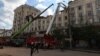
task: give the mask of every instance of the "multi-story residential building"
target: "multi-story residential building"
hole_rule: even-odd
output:
[[[41,19],[36,20],[35,19],[34,24],[36,24],[34,27],[35,31],[33,32],[45,32],[47,28],[49,21],[48,23],[46,22],[49,18],[50,17],[45,17],[41,16]]]
[[[1,29],[0,30],[0,37],[11,37],[12,31],[13,30]]]
[[[7,37],[11,37],[12,33],[12,30],[5,30],[4,36]]]
[[[56,17],[51,28],[52,31],[54,28],[59,29],[66,29],[68,26],[68,17],[67,19],[68,15],[66,11],[66,10],[62,10],[61,12],[60,10]],[[43,19],[39,19],[34,22],[37,22],[37,25],[35,26],[37,30],[37,32],[42,32],[43,33],[44,31],[44,34],[47,30],[49,26],[50,22],[53,17],[53,15],[48,15],[47,17],[43,17]]]
[[[15,13],[14,16],[13,31],[12,30],[13,34],[15,33],[20,29],[27,23],[31,20],[30,18],[28,22],[26,19],[26,16],[29,15],[33,15],[33,17],[40,13],[41,12],[37,9],[31,6],[24,4],[26,5],[22,5],[14,10]],[[34,26],[38,25],[34,22],[26,28],[23,33],[24,34],[25,33],[29,33],[34,31],[35,30]]]
[[[57,19],[56,17],[56,23],[59,27],[63,28],[67,28],[68,26],[68,13],[66,7],[65,9],[59,12],[59,15]],[[58,21],[57,22],[57,20],[58,20]],[[60,26],[60,24],[61,24],[61,25]]]
[[[68,9],[69,7],[70,16],[69,16],[71,20],[72,25],[73,24],[77,24],[75,25],[80,24],[87,24],[96,23],[100,22],[100,16],[98,14],[100,11],[100,9],[98,13],[98,9],[100,8],[100,3],[97,2],[100,2],[99,0],[73,0],[75,1],[71,1],[70,0],[69,5]]]
[[[68,25],[68,14],[67,9],[65,9],[60,11],[59,11],[57,15],[55,20],[54,21],[52,28],[61,29],[67,29]]]
[[[0,37],[4,37],[4,33],[5,29],[0,29]]]

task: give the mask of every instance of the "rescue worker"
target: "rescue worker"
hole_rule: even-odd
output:
[[[32,43],[31,41],[31,49],[30,56],[32,56],[34,51],[35,51],[34,47],[35,48],[33,41]]]
[[[34,49],[35,47],[35,52],[39,53],[39,49],[38,51],[39,47],[39,43],[37,42],[36,41],[35,45]]]

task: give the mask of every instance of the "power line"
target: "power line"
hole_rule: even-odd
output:
[[[1,22],[7,25],[11,25],[7,23],[3,20],[1,19],[0,19],[0,23]]]

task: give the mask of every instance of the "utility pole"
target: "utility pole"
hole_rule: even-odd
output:
[[[70,40],[70,48],[72,48],[72,36],[71,25],[70,14],[70,9],[68,5],[68,27],[69,31],[68,29],[69,33],[68,31],[70,39],[69,42]]]
[[[72,35],[71,26],[70,13],[70,7],[68,5],[68,8],[65,4],[61,3],[65,6],[66,13],[68,13],[68,30],[69,36],[70,48],[72,48]]]

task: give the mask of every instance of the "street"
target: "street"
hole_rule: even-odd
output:
[[[94,53],[90,53],[77,51],[65,50],[66,51],[56,50],[41,50],[43,49],[39,50],[39,53],[34,53],[34,55],[32,56],[100,56],[100,54]],[[14,47],[4,47],[4,49],[0,49],[0,56],[30,56],[30,49],[29,48],[21,47],[16,47],[18,48]]]

